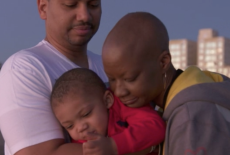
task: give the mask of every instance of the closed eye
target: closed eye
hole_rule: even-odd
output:
[[[70,3],[64,3],[63,5],[69,8],[73,8],[77,6],[77,3],[76,2],[72,3],[74,2]]]
[[[100,6],[100,2],[98,1],[92,1],[88,4],[92,7],[96,7]]]
[[[130,78],[125,78],[124,80],[128,82],[132,82],[136,80],[137,76]]]
[[[74,125],[69,125],[65,127],[67,130],[71,129],[73,126]]]
[[[114,82],[116,80],[113,78],[109,78],[109,82]]]
[[[73,5],[64,5],[67,7],[72,8],[76,7],[76,4],[71,4]]]
[[[90,115],[91,113],[91,111],[90,111],[86,113],[82,116],[85,117],[86,117]]]

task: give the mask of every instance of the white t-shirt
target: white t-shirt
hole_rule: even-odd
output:
[[[34,47],[20,51],[13,55],[5,62],[0,74],[0,129],[5,140],[5,155],[12,155],[23,148],[53,139],[64,138],[61,127],[60,126],[52,112],[49,100],[51,91],[56,79],[65,72],[71,69],[79,67],[59,52],[50,44],[44,40]],[[98,74],[104,82],[107,82],[107,78],[104,72],[101,57],[87,50],[89,68]]]

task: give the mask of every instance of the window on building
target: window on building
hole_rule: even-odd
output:
[[[203,62],[199,62],[198,65],[201,67],[203,67],[204,63]]]
[[[199,48],[202,49],[204,48],[204,43],[199,43]]]
[[[184,52],[186,48],[186,44],[184,42],[181,46],[181,47]]]
[[[207,49],[206,52],[206,54],[215,54],[216,52],[216,50],[212,49]]]
[[[216,68],[209,68],[209,71],[214,72],[218,71],[217,70]]]
[[[223,69],[221,68],[219,68],[218,71],[220,73],[222,73]]]
[[[223,44],[223,42],[221,41],[218,42],[218,47],[221,48],[222,48]]]
[[[216,61],[217,59],[215,55],[209,55],[205,57],[205,61],[208,61],[206,62],[211,61]]]
[[[218,53],[222,53],[223,48],[222,50],[222,48],[218,48],[218,51],[217,49]]]
[[[199,53],[202,54],[204,53],[204,50],[199,50]]]
[[[207,42],[206,44],[206,48],[216,48],[216,43],[214,42]]]
[[[207,62],[206,65],[207,68],[210,68],[215,66],[213,62]]]
[[[199,57],[199,60],[203,60],[204,58],[203,54],[202,56],[201,54]]]
[[[178,44],[171,44],[170,46],[170,50],[174,50],[177,49],[175,50],[180,49],[180,45]]]

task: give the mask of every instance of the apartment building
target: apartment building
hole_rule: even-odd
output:
[[[186,39],[174,40],[170,40],[170,50],[172,57],[172,64],[173,62],[175,68],[179,68],[184,69],[189,66],[192,65],[196,65],[202,69],[203,70],[207,70],[220,73],[230,77],[230,39],[220,36],[218,36],[218,32],[212,29],[200,29],[199,31],[198,38],[197,42],[188,40]]]
[[[185,39],[182,39],[178,40],[170,40],[169,44],[170,52],[172,56],[172,62],[174,66],[176,69],[181,68],[179,69],[184,69],[188,66],[192,65],[196,65],[197,63],[197,44],[196,42]]]
[[[199,31],[198,40],[198,58],[197,56],[198,61],[197,61],[200,68],[204,70],[208,70],[221,73],[230,77],[230,39],[224,37],[218,36],[218,32],[212,29],[202,29]]]

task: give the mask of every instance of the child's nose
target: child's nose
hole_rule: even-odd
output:
[[[78,132],[80,133],[85,131],[88,127],[87,123],[81,123],[77,129]]]

